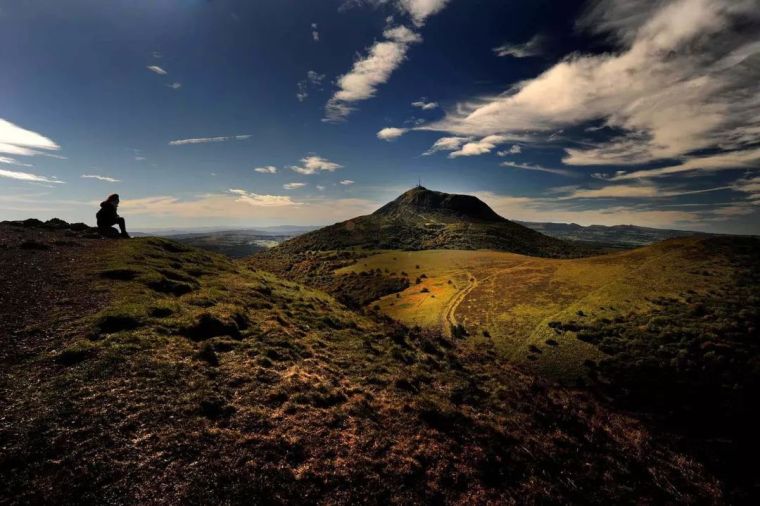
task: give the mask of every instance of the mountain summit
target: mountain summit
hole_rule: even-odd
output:
[[[429,190],[420,185],[404,193],[396,199],[376,211],[373,216],[401,217],[411,214],[434,214],[466,222],[499,222],[505,220],[491,209],[488,205],[476,197],[468,195],[450,194]]]
[[[353,248],[422,250],[431,249],[461,249],[465,250],[486,249],[498,250],[543,257],[575,257],[589,252],[575,244],[549,237],[500,216],[476,196],[452,194],[434,191],[418,186],[404,193],[372,214],[355,218],[305,234],[285,242],[275,248],[273,252],[296,253],[314,250],[320,251]]]

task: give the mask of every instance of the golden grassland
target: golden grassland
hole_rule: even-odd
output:
[[[598,360],[602,354],[596,347],[575,338],[574,333],[556,330],[548,324],[554,321],[612,319],[618,316],[650,311],[661,298],[683,299],[689,289],[700,294],[729,281],[730,269],[720,256],[711,254],[704,240],[693,238],[671,240],[634,250],[580,259],[547,259],[486,250],[470,251],[389,251],[362,259],[355,264],[338,270],[336,275],[379,269],[390,274],[406,273],[410,281],[409,288],[400,293],[386,296],[373,304],[382,312],[406,324],[449,331],[452,325],[461,324],[471,337],[467,340],[474,346],[493,345],[503,356],[560,380],[573,382],[585,375],[583,365],[586,360]]]

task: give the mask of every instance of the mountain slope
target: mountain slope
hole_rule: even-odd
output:
[[[430,249],[492,249],[546,257],[570,257],[588,254],[591,249],[552,238],[501,217],[476,197],[435,192],[422,187],[415,187],[370,215],[359,217],[299,236],[273,249],[273,254],[290,253],[300,253],[314,250],[321,251],[352,248],[425,250]]]
[[[516,370],[488,349],[468,350],[455,341],[350,312],[327,295],[201,251],[162,239],[96,240],[85,231],[0,225],[0,258],[5,272],[0,279],[0,347],[3,351],[0,390],[3,411],[0,428],[0,503],[180,504],[187,503],[349,504],[354,503],[660,503],[721,501],[718,483],[697,464],[675,451],[635,421],[609,411],[590,397],[549,385]]]

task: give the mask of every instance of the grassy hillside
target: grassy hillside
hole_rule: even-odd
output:
[[[0,347],[3,351],[0,388],[3,411],[0,429],[0,503],[296,503],[323,504],[581,502],[588,503],[721,501],[720,485],[699,466],[633,420],[610,411],[586,395],[554,387],[505,363],[491,346],[476,350],[437,333],[415,330],[350,311],[326,294],[210,254],[158,238],[117,241],[89,239],[86,233],[0,225],[0,259],[5,270],[0,280]]]
[[[760,420],[760,412],[754,400],[760,393],[760,254],[760,239],[735,237],[675,239],[640,249],[590,258],[561,260],[536,258],[491,251],[462,251],[386,252],[361,259],[336,271],[339,276],[367,272],[383,272],[410,280],[408,289],[384,296],[370,305],[375,309],[409,325],[435,328],[461,339],[473,348],[492,347],[503,357],[525,369],[569,385],[585,386],[624,409],[632,410],[675,433],[678,440],[737,484],[737,502],[760,493],[760,482],[741,465],[760,449],[755,429]]]

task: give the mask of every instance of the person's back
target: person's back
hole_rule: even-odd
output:
[[[96,214],[97,226],[102,234],[108,236],[115,236],[119,235],[112,227],[117,224],[120,228],[120,237],[129,238],[126,228],[124,218],[120,217],[117,212],[119,201],[119,194],[113,194],[100,204],[100,209]]]

